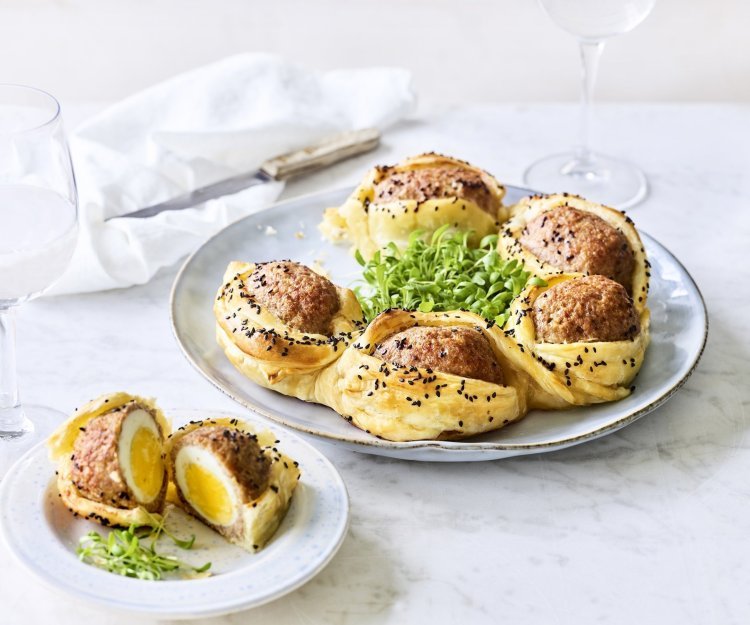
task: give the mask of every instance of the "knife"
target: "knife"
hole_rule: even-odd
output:
[[[265,161],[258,170],[245,173],[216,182],[171,199],[122,215],[114,215],[104,220],[127,218],[146,218],[154,216],[165,211],[183,210],[216,198],[237,193],[249,187],[268,182],[284,180],[313,172],[343,160],[375,149],[380,143],[380,133],[375,127],[343,132],[329,137],[314,145],[278,156]]]

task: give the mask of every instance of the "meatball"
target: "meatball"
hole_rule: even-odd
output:
[[[340,307],[337,289],[329,280],[303,265],[290,261],[275,261],[257,264],[249,279],[250,292],[255,301],[271,310],[276,316],[289,325],[303,332],[328,335],[331,331],[331,322]]]
[[[542,260],[562,270],[602,275],[614,280],[624,286],[628,293],[632,293],[632,276],[635,265],[634,253],[624,234],[596,215],[591,213],[566,206],[560,206],[538,216],[527,224],[520,238],[521,245]]]
[[[71,479],[80,493],[90,500],[125,508],[134,508],[137,504],[128,491],[120,467],[117,452],[119,437],[125,413],[122,409],[92,419],[75,441],[72,458]]]
[[[267,487],[269,479],[270,461],[262,451],[255,436],[243,431],[218,425],[204,425],[193,430],[178,439],[172,450],[172,464],[176,463],[178,453],[186,446],[197,446],[210,451],[224,466],[229,474],[235,478],[240,487],[245,502],[252,501],[261,495]]]
[[[468,378],[478,379],[497,384],[503,384],[503,372],[489,343],[481,331],[475,328],[459,327],[434,327],[416,326],[394,334],[375,346],[375,355],[398,367],[420,367]]]
[[[139,503],[130,489],[124,476],[118,449],[124,421],[131,412],[143,408],[133,401],[120,408],[91,419],[76,438],[72,455],[71,480],[77,489],[86,499],[124,509],[133,509],[142,504],[149,511],[157,510],[161,504],[160,497],[156,497],[151,503]]]
[[[534,303],[532,313],[538,341],[552,343],[593,342],[631,340],[640,332],[640,322],[632,300],[621,284],[600,275],[590,275],[559,283],[545,291]]]
[[[474,202],[484,211],[495,217],[498,211],[499,204],[478,172],[456,166],[434,166],[405,171],[393,171],[375,185],[375,201],[414,200],[421,202],[432,199],[452,197],[456,197]]]

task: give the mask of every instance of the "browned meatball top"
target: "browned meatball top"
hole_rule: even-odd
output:
[[[414,200],[421,202],[432,199],[456,197],[473,202],[486,212],[495,217],[498,211],[499,204],[478,172],[457,166],[434,166],[405,171],[393,171],[375,185],[375,201]]]
[[[560,206],[544,213],[528,223],[520,238],[521,245],[540,259],[558,268],[568,271],[603,275],[623,285],[630,294],[632,290],[632,276],[635,264],[634,254],[625,236],[618,230],[596,215],[591,213],[566,206]]]
[[[611,341],[631,340],[640,332],[640,322],[631,297],[627,293],[623,286],[603,276],[593,275],[578,278],[559,283],[547,290],[535,300],[532,311],[537,340],[541,342],[556,343]]]
[[[467,378],[479,379],[497,384],[503,384],[503,372],[486,338],[478,329],[463,327],[436,327],[416,326],[394,334],[375,346],[375,355],[390,363],[399,367],[422,367]]]
[[[248,281],[249,290],[256,302],[268,308],[285,323],[303,332],[319,334],[331,334],[331,322],[340,307],[337,289],[329,280],[303,265],[290,261],[275,261],[257,264]]]
[[[260,496],[268,485],[270,462],[266,455],[262,452],[255,436],[236,429],[218,425],[206,425],[197,428],[179,438],[172,450],[172,462],[176,461],[177,455],[184,446],[197,446],[210,451],[226,468],[229,474],[235,477],[242,489],[244,501],[250,501]]]
[[[124,419],[131,412],[142,407],[134,402],[130,402],[120,408],[90,420],[75,440],[72,458],[71,479],[78,491],[87,499],[121,508],[131,509],[140,505],[128,487],[123,475],[118,454],[118,445]],[[148,510],[152,506],[156,509],[160,504],[160,497],[156,497],[154,501],[145,506]]]

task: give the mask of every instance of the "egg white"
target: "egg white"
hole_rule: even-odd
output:
[[[148,428],[158,440],[162,438],[157,425],[150,413],[143,409],[139,408],[128,414],[122,424],[121,432],[118,443],[118,456],[120,468],[127,485],[139,503],[147,504],[154,500],[160,493],[149,499],[143,491],[135,481],[131,464],[131,450],[134,436],[140,428]]]
[[[185,474],[187,467],[194,463],[200,466],[218,479],[226,490],[231,500],[232,518],[225,526],[231,526],[236,522],[241,508],[241,504],[238,494],[238,490],[234,481],[225,468],[212,452],[202,447],[191,445],[187,445],[180,449],[175,460],[174,472],[177,485],[182,495],[198,513],[204,514],[195,504],[191,497]],[[213,524],[220,525],[213,519],[205,518]]]

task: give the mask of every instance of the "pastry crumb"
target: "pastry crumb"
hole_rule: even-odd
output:
[[[273,236],[277,234],[277,230],[271,226],[269,225],[270,226],[266,226],[264,234],[267,236]]]

